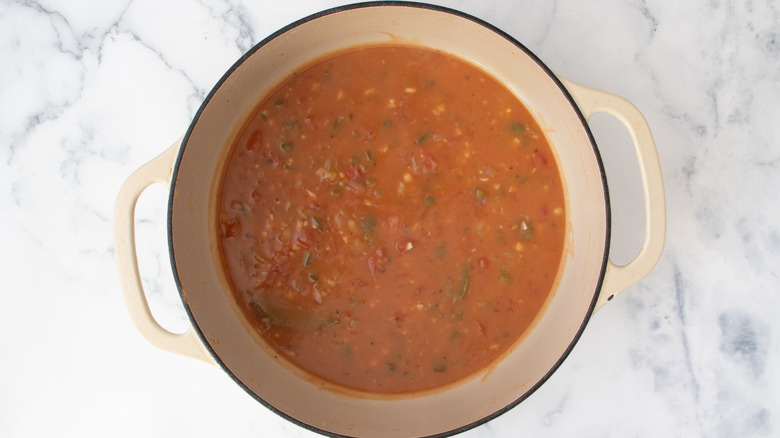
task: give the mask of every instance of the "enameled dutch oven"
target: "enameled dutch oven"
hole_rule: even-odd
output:
[[[460,12],[418,3],[379,2],[340,7],[307,17],[271,35],[242,57],[221,79],[202,104],[183,139],[135,172],[122,187],[115,208],[116,256],[130,314],[141,333],[156,346],[217,364],[259,402],[295,423],[324,434],[354,436],[409,436],[450,435],[484,423],[523,401],[557,369],[576,343],[593,312],[622,290],[641,280],[654,266],[662,252],[665,235],[665,205],[660,165],[647,123],[633,105],[616,96],[580,86],[555,76],[537,57],[511,37],[488,24]],[[532,112],[552,146],[564,182],[568,236],[555,288],[531,330],[495,364],[465,380],[434,391],[401,395],[366,394],[340,388],[304,373],[277,355],[249,326],[234,302],[219,257],[216,239],[216,200],[222,167],[238,129],[266,93],[300,66],[342,48],[378,43],[407,43],[433,48],[461,57],[491,73],[516,94]],[[605,173],[586,119],[596,112],[608,112],[622,121],[632,136],[643,182],[646,215],[644,244],[638,256],[624,267],[609,262],[610,211]],[[134,241],[134,206],[139,196],[152,182],[169,184],[168,236],[173,272],[193,328],[181,335],[167,332],[152,317],[139,277]]]

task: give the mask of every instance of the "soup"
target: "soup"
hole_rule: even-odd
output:
[[[403,45],[379,45],[339,52],[300,69],[264,98],[238,134],[225,167],[218,200],[219,247],[236,301],[253,328],[288,361],[312,374],[345,387],[373,393],[402,393],[431,389],[463,379],[488,366],[522,337],[548,298],[558,273],[566,226],[562,185],[554,156],[542,132],[522,103],[502,84],[475,66],[435,50]]]

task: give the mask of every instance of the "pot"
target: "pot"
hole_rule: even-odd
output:
[[[274,33],[249,51],[224,75],[204,101],[184,137],[128,178],[117,197],[115,213],[116,256],[127,305],[136,326],[149,341],[160,348],[217,364],[259,402],[295,423],[324,434],[354,436],[420,436],[453,434],[486,422],[521,402],[547,380],[569,354],[595,310],[649,273],[662,253],[665,236],[665,209],[661,170],[648,125],[635,107],[620,97],[574,84],[554,75],[535,55],[508,35],[475,18],[456,11],[418,3],[377,2],[340,7],[309,16]],[[220,173],[230,148],[231,140],[261,98],[296,68],[328,53],[356,45],[401,42],[434,48],[461,57],[491,73],[517,95],[530,110],[550,142],[564,182],[567,235],[555,290],[525,338],[487,369],[448,387],[418,393],[390,395],[358,393],[317,379],[288,364],[248,326],[233,299],[217,247],[216,203]],[[608,112],[621,120],[631,134],[641,170],[646,210],[645,237],[641,252],[628,265],[618,266],[609,261],[610,213],[606,177],[587,119],[596,112]],[[168,332],[153,319],[141,284],[134,244],[134,206],[140,194],[152,183],[169,184],[168,237],[173,273],[193,328],[181,335]]]

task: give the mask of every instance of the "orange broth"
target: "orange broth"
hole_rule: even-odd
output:
[[[253,327],[289,361],[319,377],[353,389],[377,393],[400,393],[430,389],[462,379],[488,366],[516,342],[529,327],[550,293],[560,265],[565,228],[564,202],[561,179],[550,147],[527,109],[508,89],[483,71],[452,56],[415,46],[390,45],[366,47],[340,52],[299,70],[261,102],[238,135],[225,169],[218,206],[219,245],[236,300]]]

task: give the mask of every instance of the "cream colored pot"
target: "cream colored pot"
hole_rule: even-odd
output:
[[[422,4],[374,3],[332,9],[296,22],[259,43],[227,72],[203,103],[184,138],[133,174],[126,182],[117,199],[115,216],[116,256],[129,310],[140,331],[157,347],[217,364],[251,395],[289,420],[326,434],[354,436],[420,436],[457,433],[493,418],[525,399],[557,369],[576,343],[593,312],[618,293],[645,277],[660,257],[665,237],[665,208],[661,173],[656,152],[647,124],[639,112],[624,99],[559,79],[520,43],[486,23],[458,12]],[[304,374],[273,352],[248,326],[232,297],[217,252],[215,211],[219,177],[233,136],[265,93],[301,65],[330,52],[357,45],[391,42],[421,45],[448,52],[480,66],[505,83],[532,112],[553,147],[563,177],[566,195],[567,239],[556,289],[530,332],[496,364],[463,382],[435,391],[397,396],[363,394],[339,388]],[[640,254],[625,267],[609,262],[610,213],[606,181],[599,154],[586,121],[596,111],[616,115],[631,133],[642,174],[646,214],[645,240]],[[167,332],[152,317],[141,285],[134,246],[134,207],[140,193],[155,181],[170,184],[169,215],[169,241],[173,271],[193,328],[182,335]]]

